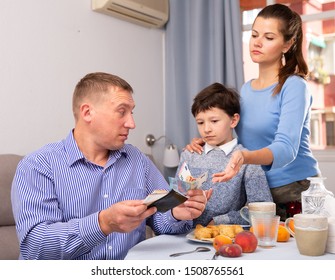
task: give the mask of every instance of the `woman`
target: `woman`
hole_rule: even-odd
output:
[[[243,164],[260,164],[265,171],[274,201],[277,205],[277,213],[281,216],[282,220],[301,210],[301,192],[309,187],[308,177],[320,175],[317,160],[313,156],[309,144],[312,97],[307,88],[306,77],[308,73],[308,67],[303,57],[302,48],[303,36],[301,19],[299,15],[283,4],[275,4],[266,7],[260,11],[253,24],[249,47],[251,60],[259,65],[259,74],[258,78],[250,80],[243,85],[241,91],[241,120],[236,130],[240,143],[249,150],[236,151],[222,173],[213,174],[213,182],[221,182],[229,180],[236,175]],[[203,141],[199,139],[194,139],[191,144],[187,146],[187,150],[199,152],[202,150]]]

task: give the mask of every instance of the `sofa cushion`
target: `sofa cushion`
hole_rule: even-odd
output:
[[[12,182],[17,166],[18,162],[23,158],[23,156],[11,154],[0,154],[0,226],[15,225],[12,209],[11,200],[11,188]]]
[[[17,260],[19,257],[19,245],[18,238],[17,238],[15,226],[0,226],[0,260]]]

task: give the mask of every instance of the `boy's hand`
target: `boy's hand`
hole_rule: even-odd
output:
[[[221,182],[225,182],[231,179],[238,174],[239,171],[241,167],[244,162],[244,158],[242,153],[239,149],[233,153],[231,158],[228,164],[223,172],[213,174],[212,182],[214,183]]]

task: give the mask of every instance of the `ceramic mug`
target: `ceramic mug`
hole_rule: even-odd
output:
[[[285,226],[288,230],[292,236],[294,236],[300,254],[310,256],[319,256],[324,254],[326,249],[328,234],[328,218],[326,217],[314,214],[295,214],[294,216],[286,219],[285,222]],[[294,230],[293,232],[289,226],[289,224],[292,219],[294,223]]]
[[[268,216],[272,217],[276,215],[276,204],[273,202],[250,202],[249,204],[245,206],[240,209],[240,214],[242,218],[249,222],[251,225],[251,221],[250,217],[253,215],[262,216]]]

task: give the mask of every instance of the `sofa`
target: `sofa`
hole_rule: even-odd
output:
[[[15,223],[12,210],[11,197],[11,188],[12,182],[17,166],[19,162],[23,157],[23,156],[12,154],[0,154],[0,260],[14,260],[19,258],[19,244],[17,236],[15,227]],[[148,226],[146,229],[146,238],[154,237],[153,231]]]
[[[18,163],[23,157],[23,156],[12,154],[0,154],[0,260],[14,260],[19,258],[19,244],[18,239],[16,234],[15,223],[12,210],[11,197],[11,188],[12,182],[16,169]]]

